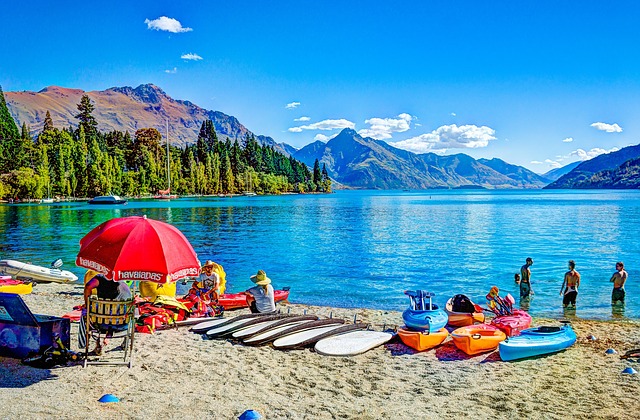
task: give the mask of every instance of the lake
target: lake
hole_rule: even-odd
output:
[[[62,258],[66,268],[82,278],[84,270],[74,266],[80,239],[95,226],[111,218],[142,214],[176,225],[189,239],[202,262],[211,259],[223,265],[227,274],[228,291],[240,291],[252,286],[248,277],[263,268],[277,287],[292,287],[290,301],[306,304],[402,310],[408,303],[404,290],[425,289],[436,293],[435,302],[442,305],[454,294],[463,293],[482,305],[491,286],[497,285],[503,294],[509,292],[518,300],[519,293],[513,278],[527,257],[533,257],[532,284],[535,296],[529,303],[530,313],[540,316],[560,317],[566,315],[588,318],[640,317],[638,277],[640,260],[640,191],[452,190],[425,191],[344,191],[323,195],[295,195],[219,198],[185,198],[169,201],[134,200],[123,206],[92,206],[85,203],[26,204],[0,205],[0,258],[18,260],[46,266],[56,258]],[[559,293],[568,259],[574,259],[582,278],[577,310],[564,315]],[[619,259],[624,262],[629,275],[626,307],[612,309],[610,302],[611,286],[609,280]]]

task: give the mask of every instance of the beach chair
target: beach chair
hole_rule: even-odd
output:
[[[103,299],[98,299],[97,296],[90,296],[88,302],[88,306],[85,317],[80,321],[84,323],[85,344],[84,348],[85,352],[84,367],[91,364],[116,365],[126,365],[130,368],[133,362],[133,352],[135,325],[135,304],[133,299],[125,301],[119,301]],[[100,344],[103,337],[111,339],[120,339],[124,338],[124,342],[121,347],[124,354],[122,358],[105,360],[89,360],[89,348],[95,339]]]

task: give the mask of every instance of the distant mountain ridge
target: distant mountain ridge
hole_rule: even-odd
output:
[[[327,143],[316,141],[299,150],[285,143],[277,143],[272,137],[255,135],[259,143],[272,146],[286,155],[290,155],[312,167],[316,158],[326,166],[330,176],[338,183],[347,187],[381,189],[474,188],[541,188],[549,184],[548,188],[600,188],[602,184],[612,188],[634,188],[634,164],[627,165],[624,170],[617,171],[623,163],[640,156],[640,145],[628,148],[584,162],[577,162],[541,175],[520,166],[510,164],[499,159],[475,159],[463,153],[445,156],[432,153],[418,154],[399,149],[384,141],[361,137],[354,130],[346,129]],[[4,92],[8,108],[17,124],[27,123],[34,135],[41,132],[47,110],[51,113],[54,126],[60,128],[77,126],[77,106],[83,94],[87,94],[95,104],[94,114],[100,131],[129,131],[132,135],[139,128],[155,127],[165,136],[165,120],[169,120],[169,138],[172,144],[182,146],[195,143],[203,120],[212,120],[219,139],[243,140],[250,131],[234,117],[219,111],[206,110],[186,100],[177,100],[170,97],[160,88],[152,84],[144,84],[137,87],[115,87],[101,91],[87,91],[51,86],[36,92]]]
[[[213,121],[216,132],[221,140],[228,138],[241,141],[250,131],[235,118],[218,111],[207,110],[187,101],[173,99],[158,87],[152,84],[144,84],[135,88],[129,87],[115,87],[101,91],[86,91],[53,86],[47,87],[38,92],[5,92],[6,103],[12,116],[19,126],[26,122],[34,135],[42,130],[46,111],[50,112],[54,125],[59,128],[71,126],[76,127],[78,122],[75,117],[78,113],[77,106],[83,94],[87,94],[94,104],[94,114],[100,131],[129,131],[132,135],[137,129],[151,127],[158,129],[164,136],[167,118],[169,122],[169,138],[172,145],[183,146],[196,142],[202,122],[208,119]],[[271,137],[256,135],[257,140],[262,144],[270,145],[287,155],[291,154],[291,146],[276,143]]]
[[[417,189],[471,187],[475,186],[489,188],[542,188],[548,181],[523,167],[508,164],[500,159],[485,160],[477,160],[465,154],[442,156],[433,153],[417,154],[396,148],[386,142],[362,137],[352,129],[344,129],[340,134],[326,143],[317,141],[306,146],[294,153],[295,158],[311,166],[316,159],[325,164],[329,175],[339,183],[357,188],[394,189]]]
[[[553,189],[570,189],[609,188],[637,188],[639,174],[634,172],[634,168],[638,166],[637,158],[640,159],[640,145],[636,145],[626,147],[617,151],[600,155],[594,158],[579,164],[575,168],[544,188]]]

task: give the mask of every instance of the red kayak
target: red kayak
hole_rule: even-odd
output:
[[[503,331],[508,337],[519,335],[522,330],[529,328],[532,320],[531,316],[526,311],[514,309],[512,315],[498,316],[491,321],[491,324]]]
[[[219,304],[223,306],[225,310],[242,308],[249,307],[246,300],[246,296],[243,291],[242,293],[228,294],[223,294],[218,298]],[[274,298],[275,302],[283,301],[288,299],[289,293],[289,289],[284,290],[274,290]]]

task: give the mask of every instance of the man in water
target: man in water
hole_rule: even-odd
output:
[[[623,262],[616,262],[616,271],[611,278],[610,282],[614,282],[613,287],[611,300],[613,305],[614,304],[619,301],[624,305],[625,297],[625,291],[624,286],[628,276],[627,272],[624,270],[624,266]]]
[[[525,265],[522,266],[520,272],[520,277],[519,281],[516,277],[516,282],[520,287],[520,298],[528,298],[533,292],[531,289],[531,285],[530,281],[531,277],[531,273],[530,268],[533,264],[532,258],[528,257],[526,260]]]
[[[569,268],[569,271],[565,273],[563,283],[561,288],[560,295],[564,292],[563,303],[563,307],[567,307],[570,303],[573,309],[576,305],[576,300],[578,292],[578,288],[580,283],[580,275],[575,269],[575,263],[573,260],[569,260],[568,264]]]

